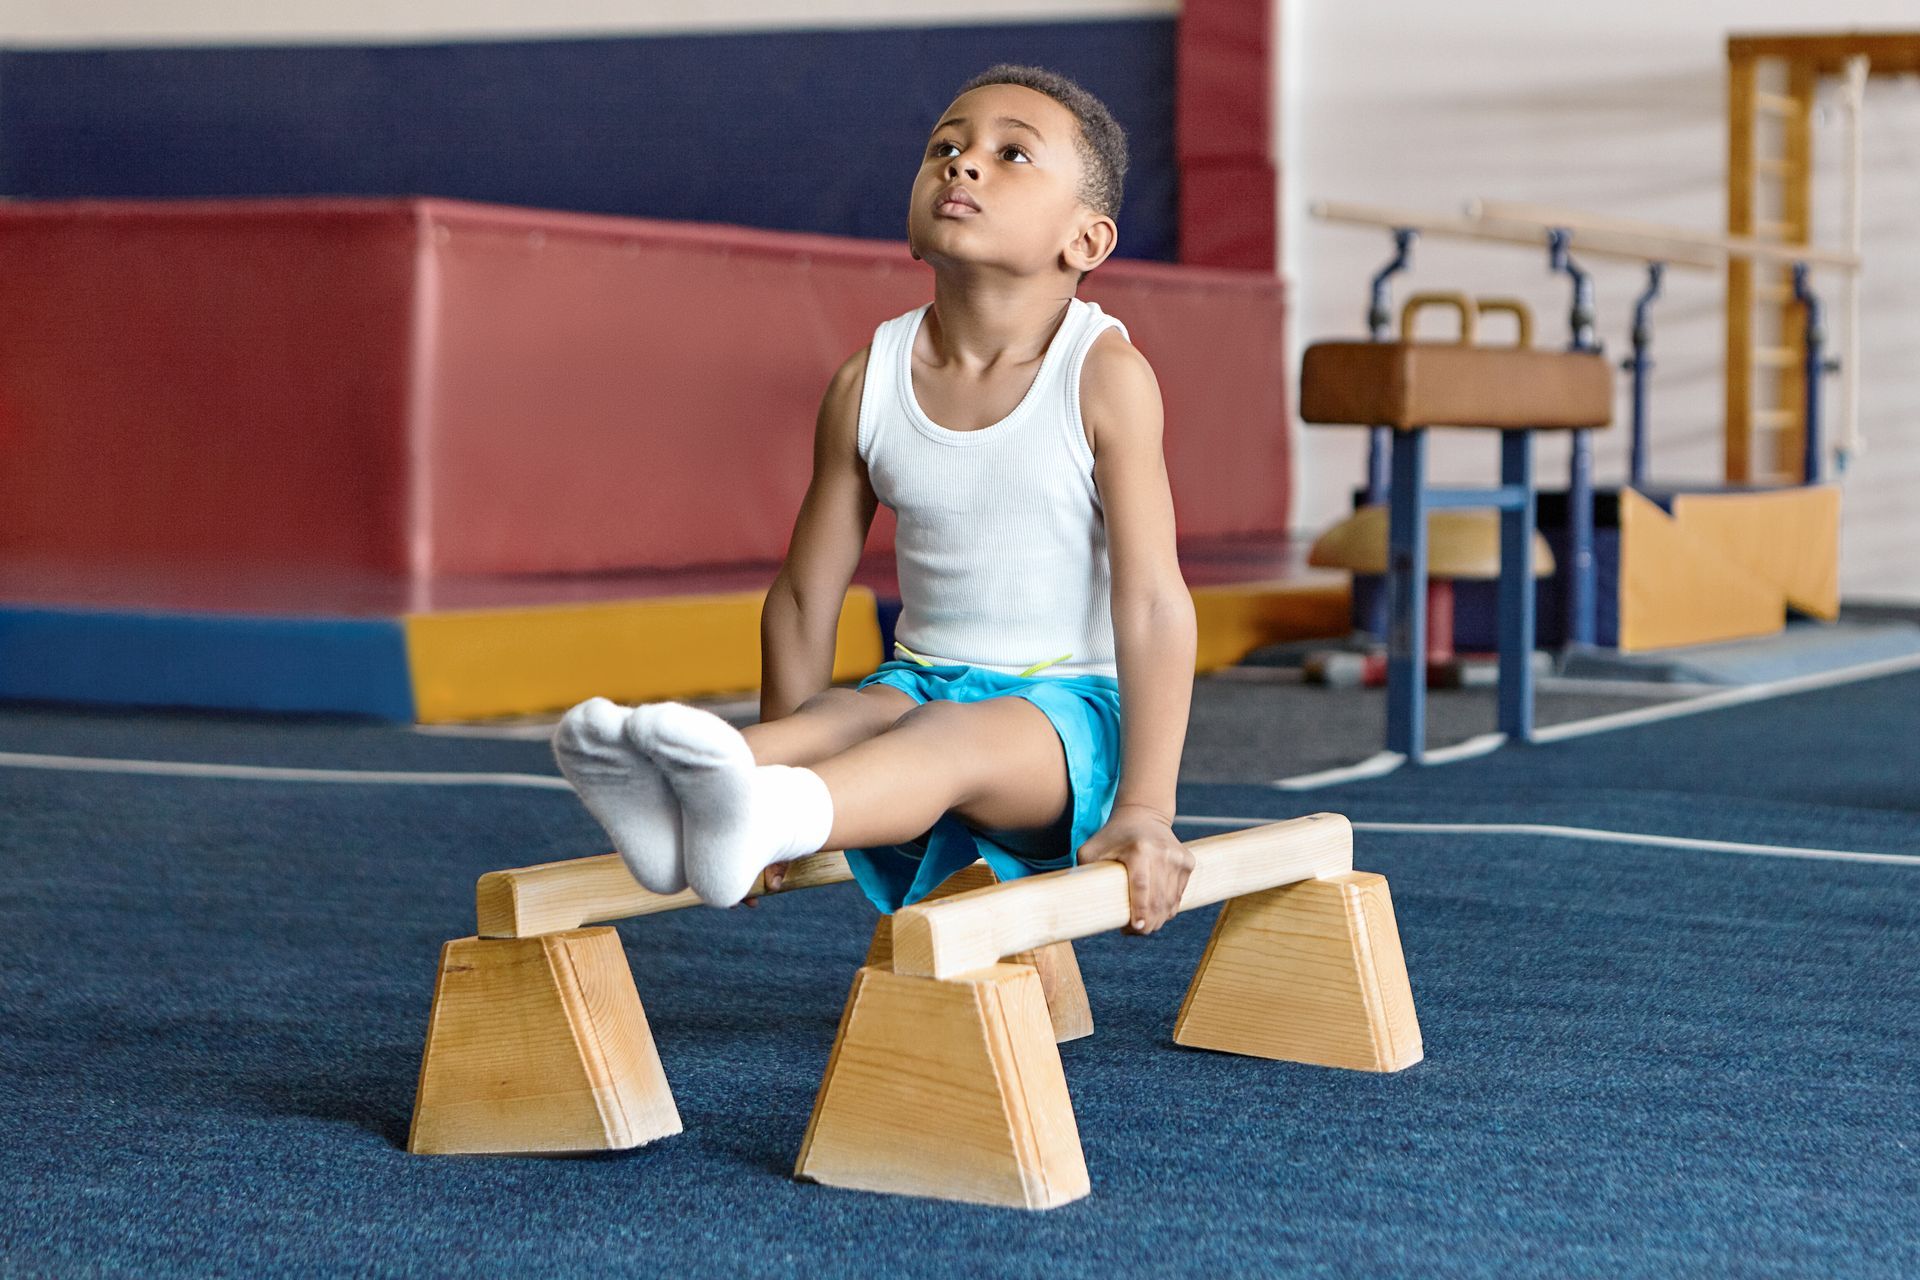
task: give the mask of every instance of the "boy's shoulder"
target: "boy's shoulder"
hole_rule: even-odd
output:
[[[830,389],[836,391],[843,392],[850,388],[857,389],[864,376],[871,350],[870,342],[861,347],[846,358],[836,370],[832,377]]]
[[[1089,444],[1098,453],[1100,429],[1125,430],[1132,424],[1151,422],[1157,432],[1160,418],[1160,394],[1156,377],[1146,356],[1117,328],[1110,327],[1097,336],[1089,348],[1080,375],[1080,409]]]
[[[870,347],[862,346],[837,367],[821,399],[816,426],[817,441],[837,453],[852,453],[858,450],[858,419]]]

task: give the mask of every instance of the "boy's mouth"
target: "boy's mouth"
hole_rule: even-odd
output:
[[[936,200],[935,213],[957,216],[967,216],[981,212],[977,203],[963,187],[955,186],[942,191]]]

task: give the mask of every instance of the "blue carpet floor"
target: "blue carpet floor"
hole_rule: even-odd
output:
[[[1062,1050],[1093,1186],[1091,1197],[1042,1215],[918,1201],[795,1184],[789,1174],[871,913],[850,885],[771,900],[757,910],[689,911],[619,925],[688,1132],[631,1153],[566,1159],[421,1158],[403,1151],[439,943],[472,930],[472,881],[482,871],[602,850],[598,828],[567,792],[133,777],[0,768],[0,1273],[15,1275],[503,1274],[1556,1276],[1912,1276],[1920,1269],[1920,866],[1756,856],[1496,833],[1358,835],[1355,864],[1389,876],[1425,1041],[1426,1061],[1385,1077],[1184,1050],[1170,1044],[1173,1017],[1215,912],[1195,911],[1148,940],[1109,935],[1077,944],[1098,1032]],[[1327,808],[1377,822],[1531,822],[1920,856],[1920,677],[1903,675],[1299,795],[1246,786],[1182,786],[1181,813],[1262,820]],[[0,750],[358,768],[552,771],[542,743],[440,739],[336,722],[147,724],[139,717],[64,717],[0,710]]]

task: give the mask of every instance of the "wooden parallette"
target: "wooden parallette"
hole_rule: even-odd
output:
[[[582,926],[701,905],[691,890],[665,896],[642,889],[616,853],[488,873],[476,884],[477,935],[448,942],[442,951],[408,1147],[419,1154],[559,1153],[629,1148],[681,1131],[680,1121],[618,936],[613,929]],[[1091,1015],[1071,945],[1062,943],[1025,949],[1013,959],[1044,976],[1041,999],[1055,1036],[1063,1040],[1092,1034]],[[825,851],[790,863],[778,894],[851,880],[843,852]],[[928,901],[995,883],[985,863],[975,863],[934,890]],[[868,964],[885,964],[892,953],[892,918],[881,916],[870,944]],[[767,894],[763,877],[752,893]]]
[[[1070,940],[1125,926],[1131,909],[1126,868],[1105,861],[996,885],[983,864],[962,871],[922,902],[881,921],[852,988],[797,1162],[796,1177],[830,1185],[1030,1208],[1052,1207],[1088,1194],[1090,1185],[1057,1043],[1092,1030]],[[649,895],[625,878],[619,859],[592,858],[487,875],[478,889],[483,934],[450,942],[443,951],[408,1147],[418,1153],[558,1153],[627,1148],[678,1132],[681,1124],[616,932],[591,922],[690,906],[684,895]],[[1366,1070],[1396,1071],[1421,1059],[1420,1037],[1385,880],[1351,870],[1351,826],[1339,815],[1320,814],[1192,841],[1195,864],[1180,907],[1227,902],[1179,1012],[1175,1040],[1197,1048]],[[831,851],[792,863],[782,891],[847,879],[845,858]]]
[[[796,1166],[796,1177],[837,1186],[1027,1208],[1051,1208],[1088,1194],[1090,1184],[1038,971],[1028,965],[996,963],[1001,956],[1121,927],[1129,920],[1128,876],[1120,863],[1100,862],[965,892],[895,913],[891,967],[869,964],[857,973]],[[1175,1036],[1180,1043],[1241,1054],[1376,1071],[1396,1071],[1421,1060],[1419,1031],[1384,878],[1351,871],[1351,825],[1339,815],[1319,814],[1191,841],[1195,862],[1181,909],[1228,901],[1182,1007]]]

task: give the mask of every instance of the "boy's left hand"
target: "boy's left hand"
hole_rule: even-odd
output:
[[[1132,919],[1123,932],[1141,935],[1153,933],[1175,914],[1195,862],[1191,851],[1174,835],[1169,818],[1152,808],[1130,804],[1114,808],[1106,824],[1080,847],[1078,859],[1080,864],[1109,859],[1122,862],[1128,869]]]

